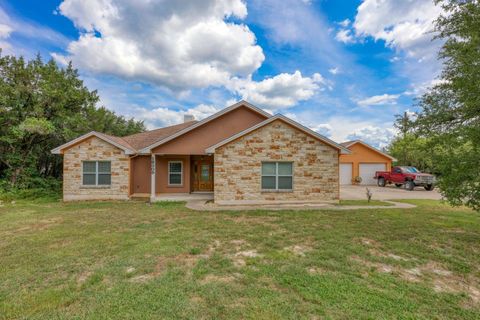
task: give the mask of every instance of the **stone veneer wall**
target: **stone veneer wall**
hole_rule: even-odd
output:
[[[130,161],[127,155],[125,155],[124,151],[96,137],[92,137],[72,147],[64,152],[63,169],[63,197],[64,201],[82,200],[110,200],[129,199],[129,165]],[[106,187],[86,186],[82,186],[82,161],[93,161],[95,160],[111,161],[111,185]]]
[[[320,141],[280,120],[277,120],[216,150],[214,157],[214,199],[217,204],[236,204],[281,202],[337,202],[339,198],[339,161],[338,150]],[[293,161],[293,191],[287,192],[261,192],[261,161]]]

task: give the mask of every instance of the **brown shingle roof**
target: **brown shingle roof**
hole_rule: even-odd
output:
[[[137,151],[167,137],[196,123],[197,121],[194,120],[180,124],[148,131],[143,132],[120,138],[121,139],[132,148]]]
[[[100,134],[104,136],[105,136],[109,139],[116,143],[121,145],[128,149],[132,150],[133,152],[135,149],[129,143],[122,138],[120,137],[110,135],[103,133]]]

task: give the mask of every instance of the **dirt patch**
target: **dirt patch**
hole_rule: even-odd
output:
[[[63,222],[63,218],[52,218],[50,219],[45,219],[39,220],[34,223],[25,226],[16,230],[16,232],[31,231],[41,231],[46,230],[50,228]]]
[[[288,251],[298,256],[300,256],[304,257],[306,254],[308,252],[312,250],[310,247],[299,245],[292,245],[294,246],[285,247],[284,250]]]
[[[93,273],[90,271],[87,271],[83,272],[78,276],[77,281],[78,284],[82,284],[86,282],[88,279]]]
[[[130,278],[129,281],[134,282],[145,282],[150,280],[161,275],[167,270],[169,265],[174,265],[174,266],[187,269],[187,273],[191,273],[191,271],[195,266],[197,262],[201,257],[198,255],[192,255],[183,253],[175,256],[162,256],[158,258],[153,272],[146,274],[138,275]],[[135,270],[128,268],[126,272],[132,274]]]
[[[362,238],[358,238],[358,241],[362,244],[368,246],[377,247],[381,244],[375,240],[364,237],[360,237]]]
[[[373,249],[369,249],[369,253],[374,256],[386,258],[388,258],[399,261],[409,261],[414,259],[410,258],[409,258],[398,255],[392,253],[386,252],[384,252],[375,248],[371,248]]]
[[[376,262],[369,261],[357,256],[352,256],[350,259],[369,268],[372,268],[381,273],[388,273],[396,275],[405,280],[411,282],[429,281],[432,285],[434,292],[443,292],[457,294],[463,293],[469,296],[468,302],[463,302],[464,307],[477,306],[480,304],[480,283],[478,278],[471,276],[467,278],[456,275],[443,267],[438,263],[432,261],[422,265],[413,268],[407,269],[397,266]]]
[[[310,274],[314,275],[315,274],[323,274],[327,272],[323,269],[318,267],[309,267],[308,269],[307,267],[307,272]]]
[[[221,276],[209,274],[200,281],[200,284],[204,285],[210,283],[229,283],[234,281],[235,279],[235,277],[231,276]]]
[[[246,266],[246,262],[245,258],[254,258],[261,257],[263,256],[256,251],[258,250],[247,250],[243,251],[240,251],[230,256],[235,267],[239,268],[242,267]]]

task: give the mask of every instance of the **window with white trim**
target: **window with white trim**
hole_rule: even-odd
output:
[[[272,190],[276,191],[281,190],[293,190],[293,162],[262,162],[261,175],[261,190]]]
[[[181,161],[169,161],[168,164],[168,185],[174,186],[178,186],[182,185],[183,177],[183,162]]]
[[[107,186],[111,185],[111,161],[83,161],[82,163],[83,175],[82,184],[86,186]]]

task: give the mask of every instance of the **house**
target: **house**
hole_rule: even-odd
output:
[[[392,165],[392,161],[396,161],[396,159],[389,155],[359,140],[355,140],[342,143],[340,144],[342,145],[350,150],[351,154],[340,154],[340,185],[351,185],[356,177],[361,177],[361,185],[372,185],[376,184],[376,180],[373,178],[376,171],[389,171]]]
[[[317,133],[282,115],[271,115],[247,102],[241,101],[201,121],[187,121],[181,124],[123,137],[117,137],[97,132],[91,132],[56,148],[51,152],[63,155],[63,197],[65,201],[80,200],[128,199],[134,197],[149,197],[153,202],[162,194],[211,192],[217,204],[247,204],[305,202],[336,202],[339,198],[339,156],[350,152],[347,148]]]

